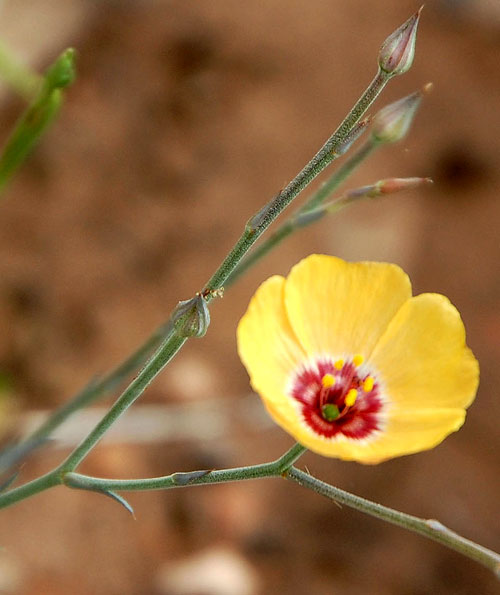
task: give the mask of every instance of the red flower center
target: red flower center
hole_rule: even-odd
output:
[[[361,370],[362,356],[355,355],[350,361],[334,360],[327,357],[323,357],[302,367],[297,373],[291,384],[291,396],[302,404],[302,414],[305,421],[315,433],[328,438],[341,434],[349,438],[362,439],[381,429],[381,413],[384,404],[381,395],[380,386],[375,376]]]

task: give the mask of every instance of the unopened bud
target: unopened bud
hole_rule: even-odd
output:
[[[309,211],[300,212],[294,217],[293,222],[294,226],[298,228],[307,226],[312,223],[317,221],[323,217],[328,211],[324,207],[320,207]]]
[[[421,186],[434,183],[432,179],[428,177],[424,178],[420,177],[412,177],[408,178],[390,178],[379,181],[375,186],[376,186],[381,194],[388,194],[411,189]]]
[[[386,73],[392,76],[405,73],[411,67],[414,57],[417,28],[420,16],[423,6],[419,10],[385,40],[379,52],[379,67]]]
[[[382,143],[393,143],[403,139],[409,130],[416,112],[421,102],[422,96],[422,92],[416,92],[401,99],[382,108],[373,118],[372,137],[375,142]]]
[[[45,74],[46,83],[50,89],[61,88],[71,85],[74,81],[76,75],[75,72],[75,50],[72,48],[68,48],[60,54],[56,60],[48,69]]]
[[[180,301],[174,310],[171,316],[172,322],[177,334],[181,337],[200,337],[204,336],[210,323],[210,313],[205,299],[200,295],[196,295],[195,297],[184,301]]]
[[[406,190],[433,183],[431,178],[412,177],[410,178],[391,178],[380,180],[374,184],[361,187],[351,190],[345,193],[344,198],[345,200],[352,201],[364,198],[375,198],[381,195],[390,194]]]

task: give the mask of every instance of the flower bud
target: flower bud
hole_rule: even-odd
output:
[[[411,177],[407,178],[389,178],[380,181],[375,185],[379,191],[380,194],[388,194],[411,189],[421,186],[434,183],[432,179],[428,177],[424,178],[420,177]]]
[[[74,81],[76,75],[75,72],[75,50],[72,48],[68,48],[60,54],[60,55],[52,65],[48,69],[45,74],[46,83],[50,89],[61,88],[71,85]]]
[[[344,200],[352,202],[358,199],[369,198],[375,198],[381,195],[390,194],[411,189],[428,184],[433,184],[432,178],[412,177],[410,178],[387,178],[370,185],[360,187],[349,191],[344,194]]]
[[[402,25],[388,37],[382,45],[379,54],[379,67],[386,73],[392,76],[405,73],[411,66],[413,61],[415,50],[416,33],[422,6],[417,13],[413,15]]]
[[[372,138],[375,142],[382,143],[394,143],[404,138],[408,131],[411,125],[422,98],[422,92],[416,92],[401,99],[382,108],[373,118],[372,134]]]
[[[295,227],[299,228],[304,227],[321,219],[327,212],[325,208],[320,206],[319,208],[311,209],[313,210],[303,212],[299,212],[294,218],[293,222]]]
[[[202,296],[198,294],[193,298],[184,301],[180,301],[172,313],[171,318],[173,325],[178,336],[183,337],[200,337],[204,336],[210,323],[210,313],[206,302]]]

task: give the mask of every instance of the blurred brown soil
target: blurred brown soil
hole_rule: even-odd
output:
[[[41,69],[67,44],[78,50],[78,77],[60,117],[9,188],[0,209],[0,372],[9,378],[19,411],[56,407],[93,377],[110,369],[142,342],[179,300],[188,298],[203,285],[238,236],[245,221],[299,170],[330,133],[374,74],[376,53],[382,40],[419,6],[410,0],[380,0],[376,2],[270,0],[266,2],[180,1],[72,2],[79,17],[57,21],[65,1],[36,1],[30,8],[10,2],[9,18],[28,18],[37,39],[37,15],[50,7],[57,46],[40,44],[32,63]],[[144,396],[144,403],[179,404],[208,399],[223,399],[232,415],[250,389],[235,349],[235,326],[257,284],[272,273],[284,273],[300,258],[312,252],[333,253],[348,259],[390,260],[403,265],[413,280],[415,293],[434,291],[448,295],[464,315],[470,345],[482,364],[481,388],[463,429],[433,451],[368,468],[307,455],[303,461],[312,473],[360,495],[418,515],[436,518],[472,539],[498,550],[500,373],[499,170],[500,28],[494,3],[461,3],[429,1],[421,25],[414,68],[390,85],[379,106],[431,81],[435,84],[407,141],[375,155],[353,178],[353,186],[392,176],[431,175],[434,188],[364,205],[294,236],[214,305],[209,335],[190,343]],[[25,595],[225,594],[215,590],[182,591],[167,580],[180,561],[221,546],[238,555],[255,578],[244,594],[493,595],[499,586],[486,570],[446,549],[326,501],[293,485],[269,481],[130,496],[138,521],[102,496],[56,489],[1,513],[0,591]],[[276,457],[292,443],[285,434],[242,414],[226,438],[213,441],[166,441],[152,445],[103,445],[83,464],[82,471],[100,476],[127,477],[163,475],[174,471],[255,463]],[[58,463],[63,453],[47,449],[29,461],[22,473],[23,481]],[[0,110],[1,131],[9,130],[23,105],[6,96]],[[26,35],[16,42],[21,49],[32,41]]]

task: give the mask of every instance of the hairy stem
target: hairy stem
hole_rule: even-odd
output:
[[[203,293],[209,297],[213,292],[222,287],[246,253],[269,226],[306,186],[338,156],[337,150],[346,139],[351,131],[385,86],[390,78],[385,72],[379,71],[363,94],[341,124],[316,154],[306,165],[297,176],[249,221],[243,234],[217,270],[208,282]]]
[[[106,414],[88,435],[59,467],[60,472],[72,470],[80,463],[100,440],[109,428],[137,399],[185,343],[186,339],[172,334],[159,348]]]
[[[144,361],[149,354],[159,345],[162,340],[166,340],[171,335],[171,324],[170,321],[162,325],[129,357],[103,378],[90,383],[85,387],[74,397],[57,410],[38,428],[26,440],[36,440],[46,438],[70,416],[75,412],[89,405],[102,396],[108,394],[122,383],[126,377],[133,373]]]
[[[167,341],[172,333],[172,322],[168,321],[153,333],[139,349],[103,379],[91,383],[47,419],[34,433],[27,437],[22,444],[14,446],[11,450],[22,447],[24,442],[42,440],[47,437],[73,413],[107,394],[123,381],[126,376],[143,363],[146,357],[163,341]],[[321,167],[316,174],[335,158],[335,147],[343,142],[343,135],[348,136],[350,131],[382,90],[390,77],[379,72],[340,126],[315,156],[287,187],[289,195],[286,203],[281,206],[282,211],[300,191],[300,184],[304,184],[304,179],[319,167],[318,162],[322,161]],[[232,284],[247,269],[291,233],[296,228],[291,218],[264,244],[241,263],[241,259],[270,223],[260,229],[258,234],[254,231],[246,229],[231,253],[224,261],[209,282],[208,288],[204,293],[208,302],[211,298],[217,279],[229,275],[228,284]],[[342,166],[320,189],[300,211],[313,207],[325,199],[359,164],[374,149],[367,144]],[[224,275],[219,274],[224,270]]]
[[[5,508],[18,502],[57,485],[63,484],[71,488],[102,492],[118,490],[135,491],[155,490],[206,484],[268,477],[281,475],[303,455],[306,451],[305,447],[297,443],[279,458],[271,462],[257,465],[216,471],[212,470],[174,473],[168,476],[144,479],[124,480],[117,480],[96,478],[72,472],[65,472],[62,466],[41,477],[0,495],[0,508]]]
[[[268,463],[220,470],[208,470],[176,473],[166,476],[145,479],[119,480],[96,478],[68,471],[64,476],[64,483],[69,487],[94,491],[135,491],[162,490],[174,488],[263,478],[277,476],[281,476],[307,450],[301,444],[295,444],[290,450],[277,460]]]
[[[380,144],[370,139],[357,151],[349,158],[345,162],[339,169],[334,172],[304,204],[297,212],[296,214],[288,219],[282,224],[270,235],[241,260],[225,282],[225,288],[229,287],[269,252],[280,244],[297,229],[295,219],[297,215],[313,209],[321,205],[353,172]]]
[[[376,76],[336,130],[316,154],[287,186],[256,214],[246,225],[243,233],[233,248],[209,280],[205,288],[200,294],[208,302],[216,296],[226,280],[258,238],[305,187],[338,156],[338,152],[360,119],[388,82],[392,76],[379,68]],[[140,396],[152,381],[182,347],[187,339],[174,332],[170,334],[146,363],[138,375],[125,390],[102,419],[56,470],[62,476],[66,473],[74,470],[85,458],[112,425]],[[48,72],[46,76],[47,85],[57,80],[57,86],[63,86],[65,72],[71,72],[71,68],[61,69],[67,65],[71,66],[72,54],[68,50]],[[31,483],[21,487],[28,491]],[[0,497],[7,497],[13,490]]]
[[[247,225],[242,235],[226,258],[211,278],[202,293],[207,301],[211,300],[217,289],[221,288],[225,280],[238,264],[244,255],[257,239],[308,183],[324,169],[337,155],[335,151],[342,143],[356,124],[384,87],[390,77],[379,71],[373,80],[339,127],[313,158],[289,184],[284,190],[268,203],[261,212],[262,216],[255,227]],[[63,472],[72,471],[87,455],[112,425],[144,391],[153,379],[167,364],[187,340],[173,333],[165,340],[163,344],[145,365],[137,377],[122,394],[108,412],[90,433],[62,464],[59,469]],[[260,216],[258,212],[253,219]]]
[[[500,577],[500,555],[465,538],[452,531],[436,520],[428,520],[413,516],[381,505],[352,494],[330,485],[292,466],[283,476],[325,497],[380,519],[424,536],[440,543],[482,564],[494,572]]]
[[[10,506],[39,493],[62,483],[62,479],[56,469],[46,474],[21,486],[0,494],[0,509]]]

